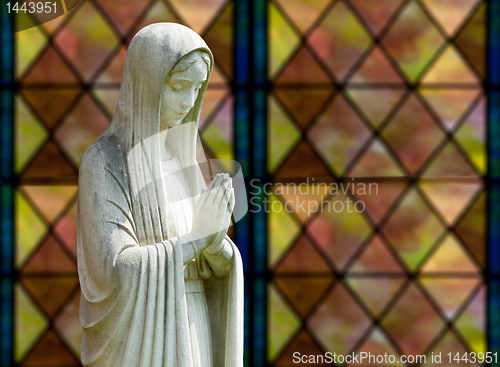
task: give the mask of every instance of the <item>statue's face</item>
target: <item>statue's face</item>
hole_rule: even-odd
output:
[[[198,95],[200,89],[207,78],[207,65],[200,56],[197,61],[190,65],[186,70],[175,73],[165,80],[163,87],[160,118],[161,122],[160,127],[161,130],[171,127],[175,127],[179,125],[187,114],[193,107]]]

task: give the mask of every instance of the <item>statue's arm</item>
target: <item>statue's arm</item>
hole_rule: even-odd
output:
[[[107,289],[115,287],[120,283],[120,278],[133,268],[138,267],[142,260],[147,257],[148,250],[157,252],[166,248],[163,243],[152,243],[145,246],[139,246],[136,228],[133,218],[127,182],[123,182],[123,178],[105,162],[103,156],[90,151],[85,154],[80,164],[78,209],[79,213],[78,223],[79,239],[79,262],[85,265],[80,268],[87,273],[86,277],[96,284]],[[114,166],[119,167],[120,163]]]
[[[216,275],[221,277],[229,274],[231,261],[234,254],[233,249],[229,242],[225,239],[219,244],[215,244],[207,248],[204,252],[205,258]]]
[[[196,257],[202,253],[206,253],[206,249],[210,247],[208,242],[206,238],[198,239],[191,233],[189,233],[179,238],[182,248],[183,257],[183,261],[184,265],[196,258]]]
[[[102,257],[105,256],[112,261],[104,261],[105,264],[114,264],[114,268],[127,268],[132,264],[137,263],[143,252],[148,252],[147,246],[164,247],[163,243],[153,243],[146,246],[139,246],[136,228],[133,218],[131,201],[127,183],[123,181],[123,177],[108,167],[100,156],[91,151],[85,154],[80,165],[79,192],[79,209],[82,213],[79,225],[83,235],[85,247],[92,247],[87,251],[97,255],[91,257],[91,261],[96,260],[94,265],[100,273],[104,266],[98,262],[103,261]],[[206,250],[211,243],[208,239],[189,233],[179,238],[177,246],[181,245],[183,257],[183,263],[186,264]],[[223,256],[232,256],[232,250],[228,243],[225,250],[214,257],[214,264],[223,264]],[[229,251],[231,255],[226,255]]]

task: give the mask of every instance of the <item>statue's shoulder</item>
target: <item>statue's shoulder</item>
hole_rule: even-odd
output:
[[[122,166],[125,162],[123,150],[121,148],[120,139],[114,135],[103,134],[86,150],[81,159],[79,169],[80,175],[84,174],[85,175],[91,173],[98,176],[105,174],[105,170],[113,170],[117,167]]]

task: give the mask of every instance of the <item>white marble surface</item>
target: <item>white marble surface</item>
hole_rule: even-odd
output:
[[[196,160],[199,115],[213,64],[212,54],[201,37],[187,27],[171,23],[157,23],[144,28],[134,37],[127,52],[118,106],[109,128],[84,154],[80,166],[78,208],[78,268],[82,292],[80,308],[80,320],[84,329],[81,352],[82,363],[86,366],[139,366],[234,367],[243,366],[243,269],[239,251],[227,234],[234,205],[234,193],[229,176],[221,174],[216,176],[207,188]]]

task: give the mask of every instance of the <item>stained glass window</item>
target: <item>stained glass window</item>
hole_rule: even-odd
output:
[[[293,366],[293,352],[309,355],[330,352],[344,355],[363,352],[398,355],[487,351],[486,298],[486,195],[483,177],[487,174],[485,64],[486,48],[486,1],[349,0],[339,1],[272,0],[268,4],[268,76],[271,86],[268,96],[268,152],[267,169],[274,187],[268,217],[268,266],[271,276],[268,286],[268,329],[267,360],[273,366]],[[298,194],[282,187],[301,183],[307,188]],[[273,201],[278,202],[275,208],[288,207],[289,211],[273,209]]]
[[[168,21],[186,24],[202,35],[213,52],[216,62],[204,103],[200,125],[200,134],[207,154],[212,158],[233,159],[233,96],[231,85],[233,74],[233,2],[223,0],[193,1],[135,1],[123,3],[102,0],[96,1],[87,0],[80,2],[74,10],[52,21],[15,34],[15,80],[19,87],[14,97],[14,172],[16,179],[14,198],[15,271],[19,279],[14,283],[14,362],[22,366],[78,366],[82,331],[78,317],[80,291],[76,266],[76,205],[78,165],[82,154],[107,127],[117,105],[121,78],[127,46],[134,34],[141,28],[151,23]]]
[[[500,73],[498,25],[500,6],[497,1],[473,0],[140,0],[127,1],[83,0],[63,17],[13,34],[2,12],[2,142],[1,146],[2,304],[1,366],[79,366],[81,328],[78,318],[79,287],[76,266],[76,205],[78,165],[82,153],[107,127],[116,107],[127,44],[137,30],[148,24],[161,21],[181,22],[201,33],[217,59],[204,103],[199,131],[207,154],[212,158],[235,159],[242,165],[250,200],[258,190],[254,203],[267,203],[269,210],[251,210],[232,230],[245,264],[245,366],[293,366],[293,351],[308,354],[367,352],[390,355],[498,351],[500,326],[498,314],[499,268],[494,255],[499,255],[498,203],[499,146],[498,116]],[[304,184],[298,193],[281,189]],[[34,25],[37,19],[24,17],[25,26]]]

